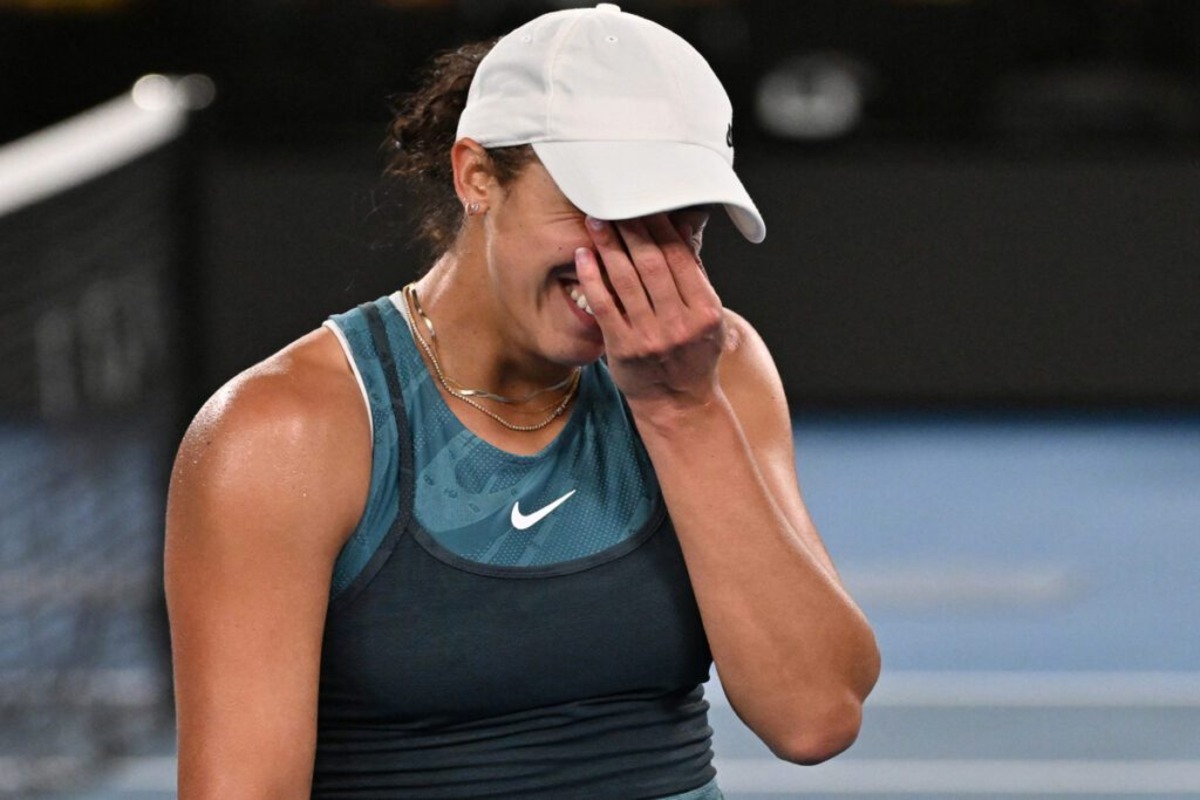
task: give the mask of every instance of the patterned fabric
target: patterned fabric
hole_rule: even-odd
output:
[[[576,405],[562,433],[540,453],[525,457],[504,452],[469,432],[447,406],[423,362],[404,321],[405,305],[398,294],[379,305],[396,358],[413,443],[416,477],[415,516],[436,543],[455,555],[480,564],[510,567],[548,566],[567,563],[599,553],[633,536],[649,519],[658,491],[653,468],[625,412],[621,398],[602,361],[585,368]],[[335,569],[334,596],[350,582],[382,538],[395,514],[397,461],[385,442],[398,434],[389,422],[391,405],[381,364],[369,357],[370,337],[364,312],[358,309],[331,319],[348,345],[364,382],[376,434],[372,480],[367,509]],[[536,524],[523,529],[513,525],[513,510],[529,516],[564,497],[562,504]]]

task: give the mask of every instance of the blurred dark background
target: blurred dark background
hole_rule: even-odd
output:
[[[1019,619],[1039,627],[952,626],[882,604],[885,639],[901,643],[901,668],[962,660],[904,661],[904,651],[970,653],[973,642],[1000,642],[1021,665],[1031,640],[1051,649],[1101,630],[1096,650],[1162,668],[1161,649],[1138,645],[1177,625],[1196,583],[1186,542],[1195,542],[1192,441],[1200,384],[1200,4],[1189,0],[642,0],[621,5],[676,29],[708,57],[733,97],[739,171],[768,222],[767,242],[750,246],[722,219],[711,227],[704,258],[724,302],[754,321],[775,354],[800,427],[806,423],[817,466],[848,458],[849,472],[809,467],[832,542],[881,576],[915,574],[921,587],[957,586],[952,556],[973,545],[1003,565],[1029,559],[1096,589],[1091,627],[1054,629],[1077,610],[1063,599],[1039,616],[1019,604]],[[499,34],[561,3],[496,0],[0,0],[0,797],[55,797],[131,755],[154,774],[127,779],[174,795],[169,672],[160,565],[166,477],[183,425],[219,385],[333,314],[401,287],[427,263],[425,249],[411,242],[408,195],[380,182],[389,96],[411,90],[417,70],[434,51]],[[50,173],[84,147],[78,138],[34,160],[16,142],[121,95],[148,73],[209,76],[177,84],[215,88],[211,104],[189,113],[185,132],[48,195],[5,206],[24,164]],[[1006,417],[1065,420],[1064,431],[1000,428],[963,440],[962,416]],[[871,420],[926,416],[950,423],[941,439],[921,424],[898,433]],[[953,725],[916,738],[905,720],[895,738],[904,744],[959,738]],[[1044,719],[1011,740],[1036,748],[1049,735]],[[1084,430],[1081,417],[1141,421]],[[1091,723],[1088,733],[1128,729],[1126,722]],[[931,567],[906,574],[914,547]],[[850,419],[851,435],[835,424],[822,437],[821,420]],[[1147,437],[1154,450],[1109,449]],[[970,722],[1003,738],[1013,728]],[[125,116],[155,116],[131,100]],[[1097,444],[1078,449],[1081,430]]]
[[[771,344],[796,407],[1195,406],[1200,390],[1200,4],[1180,0],[642,0],[621,5],[679,31],[709,58],[734,98],[739,170],[769,223],[766,244],[751,247],[726,222],[710,238],[705,256],[725,303],[750,317]],[[409,244],[403,197],[378,183],[388,96],[411,88],[416,69],[436,50],[503,32],[542,11],[579,3],[488,0],[209,0],[0,0],[0,141],[15,139],[125,91],[145,73],[206,74],[216,83],[216,102],[194,118],[187,149],[186,240],[180,312],[189,367],[185,406],[192,408],[223,381],[337,311],[401,286],[426,260],[422,248]]]

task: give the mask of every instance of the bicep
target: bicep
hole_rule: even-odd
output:
[[[727,310],[727,319],[734,346],[724,354],[720,366],[720,383],[737,416],[758,468],[774,500],[796,534],[829,571],[836,576],[836,570],[804,502],[799,484],[791,418],[782,382],[766,345],[747,321]]]
[[[294,419],[248,419],[236,412],[201,415],[185,438],[174,470],[168,505],[165,580],[171,626],[180,753],[180,792],[182,797],[298,796],[308,794],[314,750],[321,642],[332,567],[344,521],[323,480],[313,443],[302,442],[303,425]]]

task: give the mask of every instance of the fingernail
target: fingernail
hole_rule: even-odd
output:
[[[589,254],[589,250],[584,247],[578,247],[575,251],[575,260],[577,264],[582,260],[586,260]]]
[[[595,231],[599,231],[603,229],[606,221],[590,216],[586,217],[586,223],[589,228]]]

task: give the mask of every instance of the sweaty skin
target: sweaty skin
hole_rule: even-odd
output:
[[[443,365],[459,382],[517,398],[560,381],[573,369],[605,356],[648,450],[673,521],[722,683],[737,712],[777,755],[803,764],[821,761],[848,747],[858,733],[862,702],[878,675],[879,657],[869,625],[841,585],[798,490],[789,411],[770,353],[749,323],[723,307],[697,258],[706,213],[695,209],[615,223],[590,221],[563,196],[540,163],[531,163],[512,182],[501,184],[484,149],[464,138],[452,150],[456,192],[464,203],[478,202],[484,213],[466,217],[455,245],[416,283],[423,307],[435,322]],[[312,777],[322,636],[334,561],[364,510],[372,468],[370,424],[352,371],[332,333],[321,328],[233,379],[203,407],[183,439],[172,476],[167,518],[166,588],[172,635],[179,747],[179,796],[185,800],[308,796]],[[451,409],[470,431],[509,453],[533,454],[552,442],[567,416],[533,433],[515,432],[443,393]],[[571,290],[585,293],[595,316],[580,310]],[[533,417],[544,403],[540,397],[515,413]]]

